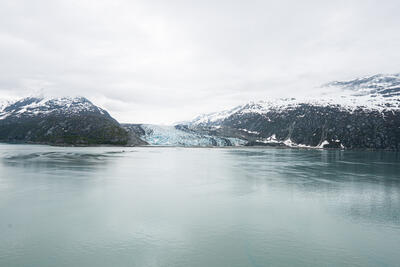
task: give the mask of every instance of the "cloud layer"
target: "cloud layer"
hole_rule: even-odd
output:
[[[400,54],[397,50],[400,46],[400,1],[375,1],[368,0],[358,1],[289,1],[225,0],[213,1],[155,0],[139,1],[117,0],[6,0],[0,2],[0,97],[19,97],[38,92],[54,95],[84,95],[111,112],[121,122],[138,122],[169,123],[190,118],[196,114],[222,109],[251,100],[319,93],[317,86],[331,80],[346,79],[378,73],[391,73],[399,71]]]

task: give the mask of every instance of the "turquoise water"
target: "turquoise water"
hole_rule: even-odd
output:
[[[0,149],[0,266],[262,266],[400,266],[400,155],[392,152],[321,151],[284,149],[234,148],[225,149],[209,148],[66,148],[30,145],[11,145],[1,144]]]

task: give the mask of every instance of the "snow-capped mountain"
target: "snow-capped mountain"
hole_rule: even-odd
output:
[[[400,97],[400,73],[388,75],[380,74],[375,75],[348,81],[335,81],[327,84],[324,86],[330,86],[339,87],[350,90],[354,91],[358,95],[370,95],[375,96],[382,95],[385,97]]]
[[[274,99],[248,103],[229,110],[202,115],[185,124],[190,129],[200,131],[207,131],[211,134],[235,137],[248,140],[249,144],[268,145],[281,145],[303,147],[316,147],[359,148],[400,149],[400,74],[388,75],[379,75],[342,82],[332,82],[320,87],[324,94],[317,96],[309,96],[302,99],[298,98]]]
[[[185,124],[196,126],[217,126],[227,118],[233,115],[251,113],[265,114],[272,111],[278,112],[290,109],[294,109],[302,105],[321,106],[319,107],[330,106],[335,106],[345,111],[353,111],[359,109],[372,111],[377,110],[377,111],[400,110],[400,74],[387,75],[379,74],[374,76],[341,82],[337,81],[326,84],[321,87],[322,92],[326,88],[331,90],[326,90],[322,95],[316,96],[309,96],[302,98],[287,98],[264,100],[244,104],[228,110],[201,115],[188,122],[184,123]]]
[[[49,143],[54,144],[78,144],[82,145],[95,144],[127,144],[129,141],[128,133],[104,110],[98,107],[84,97],[67,97],[57,98],[35,97],[28,97],[23,99],[3,104],[0,109],[0,141],[17,142]]]
[[[0,102],[0,141],[82,145],[95,144],[144,145],[206,146],[266,145],[315,148],[351,148],[400,150],[400,74],[388,75],[381,74],[349,81],[336,81],[321,86],[322,95],[299,98],[273,99],[247,103],[224,111],[198,116],[194,120],[173,126],[161,126],[145,124],[126,124],[122,126],[105,111],[83,97],[67,97],[57,98],[31,97],[9,102]]]
[[[104,115],[109,115],[106,111],[94,105],[87,99],[83,97],[63,97],[59,98],[37,97],[29,97],[16,101],[7,103],[6,101],[0,108],[0,120],[4,119],[8,117],[15,117],[17,118],[22,117],[45,116],[52,114],[62,114],[66,116],[87,112],[98,113]]]

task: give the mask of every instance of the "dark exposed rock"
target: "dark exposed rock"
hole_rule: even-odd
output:
[[[145,133],[145,132],[141,126],[141,124],[121,124],[122,127],[128,132],[129,136],[128,146],[129,145],[137,146],[144,145],[148,145],[148,143],[141,138],[140,137],[146,134]]]
[[[302,105],[294,109],[279,111],[272,111],[265,114],[250,113],[240,114],[234,114],[223,120],[219,127],[216,129],[209,128],[205,126],[194,126],[199,131],[210,131],[217,135],[230,136],[245,139],[249,141],[248,145],[266,145],[262,141],[267,139],[274,135],[277,141],[282,143],[286,140],[290,140],[294,143],[312,147],[318,147],[325,141],[329,143],[322,146],[325,148],[372,149],[381,149],[400,150],[400,112],[396,111],[383,111],[385,112],[372,111],[368,112],[360,109],[353,112],[344,111],[336,107],[322,107],[306,105]],[[257,132],[257,134],[251,134],[248,132]],[[272,142],[268,145],[277,145]]]

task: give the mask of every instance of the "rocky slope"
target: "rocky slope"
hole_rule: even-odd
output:
[[[101,144],[120,145],[135,144],[130,137],[127,131],[121,127],[119,123],[114,119],[104,110],[96,106],[87,99],[82,97],[68,98],[57,98],[29,97],[10,103],[4,103],[0,109],[0,141],[7,142],[27,142],[66,145],[90,145]]]
[[[283,99],[253,102],[225,111],[202,115],[189,122],[180,125],[195,131],[215,135],[221,135],[244,139],[248,140],[248,145],[278,145],[295,147],[330,148],[342,148],[381,149],[400,150],[400,74],[379,75],[342,82],[333,82],[325,85],[320,89],[328,92],[324,95],[317,97],[309,97],[305,99]]]

